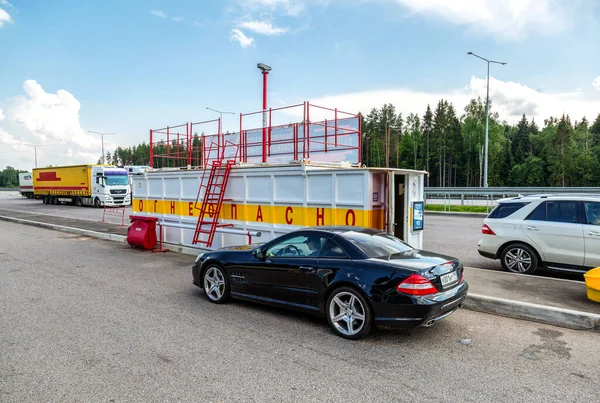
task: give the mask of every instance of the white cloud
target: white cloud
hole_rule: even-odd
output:
[[[0,149],[7,152],[0,153],[0,166],[8,165],[24,169],[31,169],[34,164],[34,152],[31,144],[38,144],[42,146],[37,148],[38,166],[50,165],[63,165],[83,163],[97,163],[101,153],[100,137],[89,134],[81,127],[79,116],[81,104],[72,94],[65,90],[59,90],[55,93],[48,93],[34,80],[28,80],[23,83],[24,95],[9,98],[2,112],[5,117],[0,123]],[[116,145],[105,142],[105,150],[113,150]]]
[[[19,152],[23,152],[27,151],[28,147],[24,141],[18,140],[13,136],[6,131],[0,127],[0,144],[2,144],[2,148],[5,149],[7,145],[13,151]]]
[[[570,115],[573,121],[578,120],[585,116],[590,120],[595,118],[600,112],[600,99],[588,99],[584,93],[580,92],[556,93],[542,93],[517,82],[506,82],[491,78],[490,83],[490,98],[493,110],[499,113],[500,119],[512,123],[518,122],[524,113],[530,118],[534,118],[542,126],[543,120],[551,116],[560,116],[564,113]],[[397,110],[405,115],[411,113],[423,114],[428,104],[434,109],[440,99],[446,99],[453,104],[459,116],[463,114],[464,108],[471,99],[479,97],[484,101],[486,94],[486,79],[473,77],[465,87],[446,92],[423,92],[405,88],[378,90],[343,94],[321,97],[311,100],[314,104],[327,107],[335,107],[346,112],[368,114],[372,108],[379,108],[385,103],[393,103]],[[311,120],[332,118],[315,109],[314,114],[311,109]]]
[[[151,10],[150,12],[151,14],[160,18],[167,18],[165,13],[163,11],[159,10]]]
[[[236,28],[231,30],[230,36],[230,40],[235,41],[236,41],[244,48],[251,46],[253,46],[254,42],[254,38],[246,36],[242,31]]]
[[[12,19],[10,15],[4,9],[0,8],[0,29],[6,23],[12,23],[13,20]]]
[[[265,21],[247,21],[240,24],[240,28],[245,28],[254,32],[265,35],[269,36],[274,35],[279,35],[287,32],[289,30],[286,28],[282,28],[274,26],[269,22]]]
[[[0,121],[4,120],[5,118],[5,116],[2,109],[0,109]]]
[[[169,16],[164,12],[160,10],[152,10],[149,12],[153,15],[162,19],[167,19],[173,21],[171,22],[180,23],[186,23],[197,26],[205,25],[207,21],[192,20],[188,20],[185,18],[181,16],[172,16],[174,17]]]
[[[14,111],[14,119],[28,130],[38,135],[41,139],[56,142],[68,142],[81,148],[88,149],[95,147],[98,143],[97,139],[87,133],[81,128],[79,120],[80,103],[72,94],[65,90],[58,90],[56,94],[48,93],[34,80],[26,80],[23,87],[27,96],[21,96],[16,99]]]
[[[35,80],[26,80],[23,86],[26,96],[19,96],[14,99],[10,116],[14,122],[18,123],[22,129],[25,129],[25,134],[33,137],[33,141],[47,144],[52,147],[57,146],[68,149],[70,147],[77,149],[96,152],[100,147],[100,142],[96,137],[89,134],[81,127],[79,119],[80,103],[72,94],[65,90],[58,90],[55,94],[46,92]]]
[[[305,1],[307,0],[239,0],[240,6],[247,10],[253,11],[257,11],[264,14],[264,13],[269,12],[281,14],[288,16],[298,16],[306,10],[307,3],[316,2],[315,0]],[[318,2],[323,2],[323,0],[318,0]]]
[[[593,87],[600,91],[600,76],[599,76],[595,78],[592,83]]]
[[[590,4],[590,0],[576,0],[568,2],[561,0],[453,0],[387,0],[393,1],[408,9],[413,13],[444,20],[451,23],[466,26],[473,34],[488,33],[499,39],[515,40],[523,37],[530,33],[539,33],[544,34],[558,32],[568,27],[571,22],[576,21],[575,15],[585,10],[585,5]]]

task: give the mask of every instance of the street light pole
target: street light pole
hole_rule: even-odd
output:
[[[267,141],[267,77],[270,71],[271,71],[271,67],[262,63],[258,63],[257,66],[262,72],[263,78],[263,128],[262,151],[263,155],[262,158],[262,162],[265,163],[267,155],[267,149],[266,145]]]
[[[33,144],[25,143],[25,145],[29,145],[34,147],[34,154],[35,168],[37,168],[37,147],[40,147],[45,145],[39,144]]]
[[[485,153],[484,162],[484,188],[488,188],[488,158],[489,118],[489,92],[490,70],[490,63],[494,63],[504,65],[508,64],[506,62],[502,62],[490,60],[477,55],[472,52],[468,52],[468,54],[476,57],[487,62],[487,74],[486,107],[486,115],[485,138],[485,148],[484,155]]]
[[[222,126],[223,114],[228,114],[235,115],[235,112],[231,112],[221,111],[208,107],[205,108],[208,110],[210,110],[220,114],[220,121]],[[222,132],[221,128],[220,127],[220,132]]]
[[[220,148],[221,142],[222,131],[223,119],[223,114],[228,114],[235,115],[235,113],[233,112],[220,111],[209,107],[206,107],[207,110],[210,110],[220,114],[219,124],[218,131],[218,145]],[[223,141],[223,145],[224,147],[224,143]]]
[[[103,139],[104,135],[115,135],[115,133],[107,133],[91,131],[87,131],[90,133],[97,134],[101,135],[101,139],[102,155],[102,164],[105,164],[104,143],[104,141]]]

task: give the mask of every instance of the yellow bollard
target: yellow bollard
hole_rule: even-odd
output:
[[[598,267],[588,271],[588,272],[584,274],[585,281],[587,292],[587,298],[591,300],[596,302],[600,302],[600,267]]]

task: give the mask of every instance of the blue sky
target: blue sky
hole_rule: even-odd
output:
[[[239,112],[255,111],[261,108],[261,78],[255,64],[261,61],[274,67],[269,77],[269,105],[274,106],[310,101],[355,112],[391,102],[403,113],[423,112],[427,103],[435,104],[442,96],[452,101],[460,111],[471,96],[485,96],[485,63],[466,54],[469,50],[483,56],[508,62],[507,66],[492,66],[491,94],[503,119],[513,121],[524,112],[540,118],[565,112],[578,119],[585,115],[592,120],[600,110],[600,51],[596,43],[600,33],[598,5],[592,0],[453,0],[324,0],[86,1],[0,0],[0,166],[11,165],[26,169],[32,166],[33,150],[23,143],[47,144],[38,155],[41,165],[65,162],[87,162],[99,153],[99,136],[88,135],[87,130],[117,133],[106,146],[131,145],[147,139],[149,128],[217,117],[204,107]],[[234,130],[238,118],[227,117],[225,127]]]

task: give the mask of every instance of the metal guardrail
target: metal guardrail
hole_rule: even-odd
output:
[[[463,187],[430,187],[424,189],[425,195],[475,195],[484,196],[489,195],[498,196],[500,195],[505,196],[522,195],[545,194],[567,193],[572,194],[600,194],[600,187],[491,187],[485,188]]]
[[[0,186],[0,191],[19,191],[19,188],[1,188]]]
[[[498,203],[499,199],[507,198],[516,196],[550,194],[559,194],[600,195],[600,187],[490,187],[486,188],[464,187],[432,187],[424,189],[425,201],[427,203],[444,205],[444,211],[450,211],[450,205],[463,205],[486,206],[486,213],[492,210]],[[430,203],[434,201],[437,203]]]

